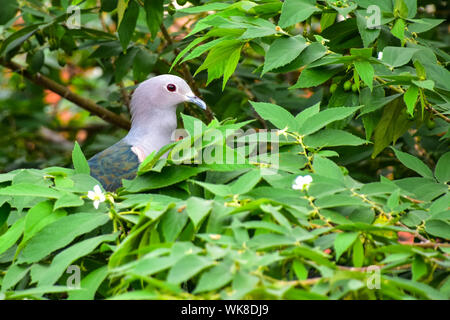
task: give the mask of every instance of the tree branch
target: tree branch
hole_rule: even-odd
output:
[[[66,87],[39,73],[33,74],[20,65],[12,61],[6,61],[0,57],[0,65],[6,67],[28,79],[38,85],[52,91],[82,108],[101,118],[101,119],[114,125],[127,130],[130,129],[130,121],[102,107],[91,100],[83,97],[76,94]]]

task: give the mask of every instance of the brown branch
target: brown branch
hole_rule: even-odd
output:
[[[406,244],[408,245],[420,247],[425,248],[431,248],[436,249],[440,247],[446,247],[446,248],[450,247],[450,243],[436,243],[429,241],[425,242],[417,243]]]
[[[183,76],[194,92],[198,97],[202,98],[202,96],[196,83],[188,67],[185,63],[181,63],[183,64],[180,64]],[[173,45],[173,41],[164,24],[161,24],[160,29],[162,33],[164,38],[169,45]],[[207,105],[206,114],[209,123],[213,118],[213,113],[209,107]],[[174,48],[173,50],[175,54],[176,55],[177,55],[181,52],[178,48]]]
[[[39,73],[33,74],[20,65],[12,61],[6,61],[0,57],[0,64],[23,76],[32,82],[44,88],[52,91],[82,108],[101,118],[103,120],[121,128],[128,130],[130,127],[130,121],[102,107],[91,100],[83,97],[76,94],[66,87]]]

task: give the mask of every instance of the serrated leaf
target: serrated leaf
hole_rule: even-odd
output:
[[[303,135],[308,135],[313,133],[319,130],[328,124],[335,121],[344,119],[348,117],[357,111],[361,107],[342,107],[330,108],[313,115],[304,123],[303,127],[299,129],[299,133]]]
[[[300,55],[303,50],[307,47],[306,40],[301,36],[296,36],[294,37],[286,37],[277,39],[271,44],[265,57],[265,61],[262,73],[262,75],[274,69],[285,65],[293,61],[296,57]]]
[[[297,128],[297,124],[294,118],[290,112],[279,106],[274,104],[261,102],[257,102],[249,101],[257,113],[265,120],[269,121],[279,129],[281,130],[287,127],[292,131]]]
[[[310,17],[314,13],[320,11],[316,6],[316,1],[312,0],[286,0],[283,4],[280,18],[279,23],[280,27],[284,28],[305,20]]]

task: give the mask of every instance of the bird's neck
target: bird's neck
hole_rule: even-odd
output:
[[[125,139],[126,142],[135,147],[138,147],[143,153],[144,158],[146,157],[154,151],[158,151],[162,147],[171,142],[173,133],[177,126],[176,111],[175,113],[176,107],[171,110],[165,110],[153,109],[151,113],[133,114],[131,128]]]

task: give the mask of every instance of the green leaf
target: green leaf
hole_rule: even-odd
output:
[[[320,102],[308,108],[307,108],[295,116],[295,121],[297,122],[297,126],[295,131],[298,131],[310,117],[320,112]]]
[[[26,297],[31,297],[35,298],[39,296],[41,296],[45,294],[58,293],[65,293],[69,291],[75,289],[64,286],[42,286],[40,287],[31,288],[29,289],[19,290],[13,291],[15,292],[9,295],[8,294],[8,298],[13,299],[22,299]]]
[[[13,18],[14,18],[19,7],[18,6],[17,0],[0,0],[0,6],[3,10],[0,10],[0,25],[4,25],[5,24]]]
[[[67,192],[57,199],[54,205],[54,210],[60,209],[61,208],[74,207],[78,207],[83,205],[84,204],[84,200],[79,196],[75,194]]]
[[[355,146],[368,143],[368,141],[360,138],[346,131],[333,129],[326,129],[318,132],[312,135],[306,136],[304,140],[305,145],[309,147],[318,148],[323,148],[335,146]]]
[[[407,153],[405,153],[394,148],[392,148],[395,153],[396,157],[408,168],[418,173],[422,176],[424,177],[433,179],[434,177],[432,172],[430,168],[423,163],[422,161],[415,157]]]
[[[316,6],[316,1],[312,0],[285,0],[282,7],[281,14],[279,22],[279,26],[283,28],[288,27],[292,25],[305,20],[310,17],[314,13],[320,11]]]
[[[234,194],[244,194],[248,192],[253,189],[256,184],[260,181],[261,177],[260,171],[258,170],[250,170],[250,171],[246,173],[239,177],[236,181],[231,184],[230,189],[233,195]]]
[[[356,70],[361,78],[364,82],[370,89],[372,92],[373,88],[374,69],[371,63],[367,61],[355,61],[354,64]]]
[[[61,218],[45,227],[31,238],[23,250],[19,258],[19,262],[33,263],[42,259],[52,252],[65,246],[71,242],[78,236],[87,233],[96,228],[106,223],[109,219],[108,215],[104,213],[76,213]]]
[[[126,9],[124,13],[123,18],[120,22],[118,29],[119,38],[123,51],[126,51],[127,47],[130,42],[135,30],[138,16],[139,14],[139,7],[135,0],[130,0]]]
[[[442,183],[447,183],[450,179],[450,152],[447,152],[439,158],[435,170],[435,175],[437,180]]]
[[[103,266],[91,272],[87,275],[83,277],[80,283],[80,290],[76,290],[69,292],[68,300],[93,300],[98,289],[101,284],[106,278],[108,274],[108,270],[107,266]]]
[[[211,210],[213,205],[212,201],[205,200],[197,197],[192,197],[187,200],[186,205],[187,205],[186,210],[189,217],[194,225],[196,229],[205,218]]]
[[[308,278],[308,271],[303,263],[298,260],[294,260],[292,266],[296,276],[298,280],[304,280]]]
[[[224,69],[223,74],[223,79],[222,90],[224,90],[227,82],[228,80],[234,72],[239,62],[240,56],[241,51],[242,47],[237,47],[230,53],[227,59],[227,62]]]
[[[333,25],[336,20],[337,13],[324,13],[326,12],[322,13],[320,22],[321,28],[321,30],[324,30],[332,25]]]
[[[326,158],[320,156],[316,154],[315,156],[314,154],[314,159],[313,164],[314,172],[325,177],[327,177],[335,179],[339,181],[343,181],[344,177],[342,170],[332,161]]]
[[[303,127],[299,129],[299,133],[303,135],[308,135],[313,133],[319,130],[328,124],[335,121],[344,119],[355,113],[360,107],[340,107],[330,108],[313,115],[307,120]]]
[[[414,259],[412,264],[412,268],[413,280],[416,281],[417,281],[425,275],[427,274],[427,266],[425,262],[421,256],[420,255],[416,255]]]
[[[416,48],[397,47],[388,46],[383,49],[382,53],[383,53],[381,61],[387,64],[392,68],[397,67],[404,65],[410,61],[413,55],[417,50]]]
[[[323,83],[328,80],[341,70],[341,66],[339,65],[335,66],[331,66],[311,68],[304,69],[301,73],[296,84],[289,88],[291,89],[315,87]]]
[[[391,33],[396,37],[402,41],[404,40],[404,34],[406,26],[405,20],[401,19],[397,19],[394,25],[391,30]]]
[[[35,184],[23,183],[17,183],[19,184],[14,184],[10,186],[0,189],[0,195],[19,196],[42,197],[55,199],[61,197],[62,193],[54,189],[44,186]]]
[[[358,233],[356,232],[344,232],[342,233],[338,233],[338,234],[335,239],[334,244],[335,251],[336,255],[336,259],[334,260],[338,261],[341,255],[350,248],[350,247],[355,241],[358,237]]]
[[[136,54],[134,58],[133,65],[133,75],[136,80],[140,82],[145,81],[150,73],[152,72],[153,68],[157,61],[158,57],[156,54],[152,53],[145,49],[140,49]]]
[[[353,246],[352,258],[353,266],[358,268],[363,266],[364,260],[364,248],[362,243],[359,237],[358,237],[354,243]]]
[[[280,130],[284,129],[288,126],[288,130],[293,131],[297,128],[297,123],[291,113],[283,108],[277,105],[269,103],[260,102],[256,102],[250,101],[251,104],[255,110],[264,120],[268,120]]]
[[[75,142],[74,148],[72,152],[72,159],[75,171],[78,174],[90,174],[90,168],[86,159],[78,143],[79,142]]]
[[[57,210],[53,211],[53,205],[51,201],[44,201],[37,204],[29,210],[25,218],[25,222],[24,235],[22,242],[24,244],[33,236],[47,225],[61,218],[66,215],[66,212],[62,210]]]
[[[382,151],[392,142],[394,142],[405,133],[405,132],[411,125],[406,112],[404,112],[404,106],[400,99],[396,99],[391,102],[384,107],[383,113],[374,131],[374,149],[372,154],[372,158],[374,158]]]
[[[410,21],[414,21],[415,22],[408,25],[408,30],[411,32],[420,33],[425,32],[434,28],[446,20],[444,19],[438,19],[423,18],[419,19],[410,19]]]
[[[377,27],[369,29],[367,26],[367,23],[372,15],[369,14],[367,10],[357,10],[356,13],[356,21],[358,30],[364,46],[366,48],[379,37],[381,28]]]
[[[4,253],[4,252],[16,243],[16,242],[21,236],[23,232],[25,224],[25,217],[22,217],[13,224],[5,233],[0,236],[0,254]]]
[[[232,267],[231,263],[227,262],[223,262],[214,267],[207,271],[202,274],[194,291],[195,294],[210,291],[216,290],[224,286],[230,282],[233,278]]]
[[[162,169],[161,173],[157,172],[149,172],[139,176],[133,180],[123,180],[123,184],[128,192],[138,192],[166,187],[185,180],[197,174],[206,170],[206,168],[191,167],[187,166],[178,165],[176,166],[167,166]]]
[[[208,84],[213,80],[221,77],[225,72],[226,69],[228,78],[231,75],[235,68],[239,59],[239,56],[236,51],[238,50],[240,51],[243,45],[240,41],[236,40],[225,40],[220,43],[216,46],[211,49],[207,57],[203,63],[196,71],[194,75],[198,74],[202,70],[208,69]],[[230,65],[228,59],[224,59],[224,57],[228,57],[232,55],[234,56]]]
[[[170,283],[179,284],[188,280],[209,266],[213,265],[213,261],[204,257],[192,254],[188,254],[177,262],[170,270],[166,280]]]
[[[419,90],[417,86],[411,85],[408,89],[404,94],[403,98],[407,108],[409,114],[414,115],[414,111],[415,107],[419,94]]]
[[[163,20],[164,9],[163,5],[165,0],[144,0],[144,7],[146,14],[146,19],[147,25],[151,34],[152,39],[155,39],[157,34],[159,31],[161,24]]]
[[[117,237],[118,234],[108,234],[102,235],[81,241],[75,244],[61,252],[56,255],[53,260],[50,266],[40,278],[38,282],[38,286],[52,285],[59,279],[64,272],[73,262],[86,255],[90,253],[99,245],[103,242],[107,242],[114,241]]]
[[[3,279],[2,283],[2,287],[1,287],[3,292],[6,291],[14,286],[27,274],[31,267],[29,266],[21,266],[17,264],[13,264],[13,265],[9,267]]]
[[[271,44],[265,57],[265,61],[262,73],[262,75],[274,69],[285,65],[293,61],[296,57],[300,55],[303,50],[307,47],[306,40],[301,36],[296,36],[294,37],[285,37],[277,39]]]
[[[11,212],[11,205],[7,202],[6,201],[10,198],[5,196],[0,196],[0,228],[2,227],[7,220]]]
[[[435,219],[430,219],[432,220],[427,220],[425,224],[425,228],[426,232],[432,235],[448,240],[450,240],[450,224],[446,221]]]
[[[103,11],[110,12],[117,8],[118,4],[118,0],[101,0],[101,6],[100,10]]]

